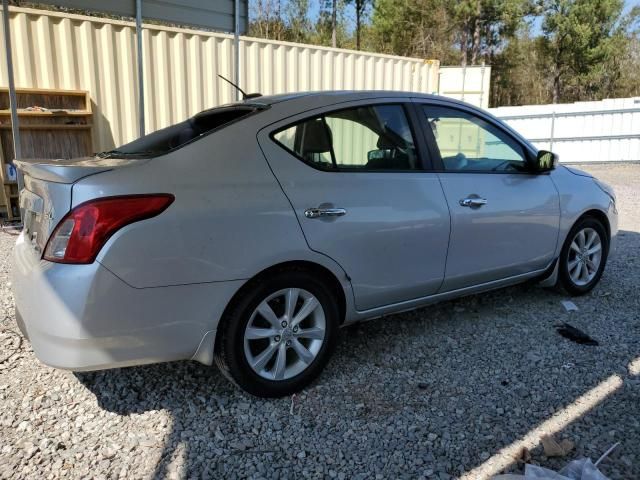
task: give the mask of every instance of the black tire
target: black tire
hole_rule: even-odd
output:
[[[218,366],[224,375],[242,389],[255,396],[268,398],[288,396],[303,389],[319,376],[334,350],[339,326],[339,311],[334,292],[316,275],[300,270],[285,270],[251,282],[244,291],[242,297],[238,299],[225,315],[218,330],[219,337],[216,346],[215,358]],[[252,369],[244,353],[245,331],[253,313],[261,302],[276,292],[289,288],[303,289],[315,296],[324,312],[325,326],[325,335],[320,348],[312,362],[300,373],[288,379],[278,380],[265,379]]]
[[[558,282],[556,286],[561,287],[568,293],[573,296],[578,296],[586,294],[592,290],[599,281],[603,273],[606,263],[609,251],[609,238],[606,229],[600,220],[593,217],[588,216],[579,219],[568,234],[562,249],[559,259]],[[575,237],[580,231],[589,228],[595,230],[598,234],[600,238],[602,249],[602,254],[600,262],[595,275],[589,282],[583,285],[576,284],[569,272],[568,262],[572,243]]]

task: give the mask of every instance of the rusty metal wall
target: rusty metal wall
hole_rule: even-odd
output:
[[[94,114],[94,148],[104,151],[137,138],[138,103],[134,23],[115,20],[24,8],[12,7],[10,11],[10,26],[12,39],[16,87],[21,88],[51,88],[89,90],[92,99]],[[246,91],[267,94],[307,90],[350,89],[386,89],[434,93],[438,91],[439,62],[241,37],[240,54],[241,85]],[[236,95],[232,88],[217,78],[218,73],[233,79],[233,36],[223,34],[145,24],[143,36],[146,128],[149,132],[177,122],[203,109],[233,101]],[[6,65],[3,60],[0,64],[0,86],[8,85]]]

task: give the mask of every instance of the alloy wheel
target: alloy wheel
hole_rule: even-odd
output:
[[[602,241],[598,232],[592,228],[588,227],[578,231],[571,242],[567,259],[567,270],[572,281],[575,285],[582,286],[586,285],[593,280],[597,273],[602,259]]]
[[[255,373],[268,380],[287,380],[303,372],[315,359],[322,347],[326,333],[326,317],[321,304],[315,296],[306,290],[295,288],[287,288],[275,292],[260,302],[251,315],[244,332],[244,351],[246,360]]]

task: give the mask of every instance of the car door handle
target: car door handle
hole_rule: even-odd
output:
[[[310,208],[306,209],[304,213],[306,217],[311,219],[315,218],[328,217],[338,217],[346,215],[347,211],[343,208]]]
[[[468,198],[461,199],[459,202],[460,205],[464,207],[479,207],[487,204],[487,200],[483,198],[475,197],[466,197]]]

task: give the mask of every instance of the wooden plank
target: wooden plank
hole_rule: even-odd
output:
[[[60,109],[61,110],[47,111],[29,111],[22,109],[18,109],[18,117],[25,116],[90,116],[93,114],[85,110],[73,110],[69,111]],[[11,112],[8,110],[0,110],[0,116],[10,116]]]
[[[75,90],[53,89],[31,88],[17,88],[15,93],[36,94],[55,94],[77,96],[88,96],[89,92],[84,90]],[[8,93],[8,88],[4,87],[0,87],[0,93]]]
[[[0,175],[3,183],[0,194],[0,199],[1,201],[0,206],[4,206],[6,210],[7,215],[7,219],[11,221],[15,219],[12,208],[11,201],[10,192],[12,188],[12,184],[17,184],[17,182],[13,182],[6,179],[5,160],[4,151],[2,147],[2,143],[0,141],[0,166],[1,170]]]
[[[75,90],[35,89],[16,89],[16,97],[19,114],[28,113],[23,110],[28,107],[40,106],[52,110],[62,110],[91,113],[90,97],[87,91]],[[0,89],[0,109],[4,111],[9,111],[9,97],[7,89]],[[53,112],[29,112],[32,113],[47,113],[51,114]]]
[[[90,130],[93,126],[90,124],[20,124],[20,131],[27,130]],[[5,130],[11,130],[11,125],[5,125],[0,125],[0,129]]]
[[[92,114],[92,104],[89,91],[86,91],[85,94],[85,110],[90,114]]]

